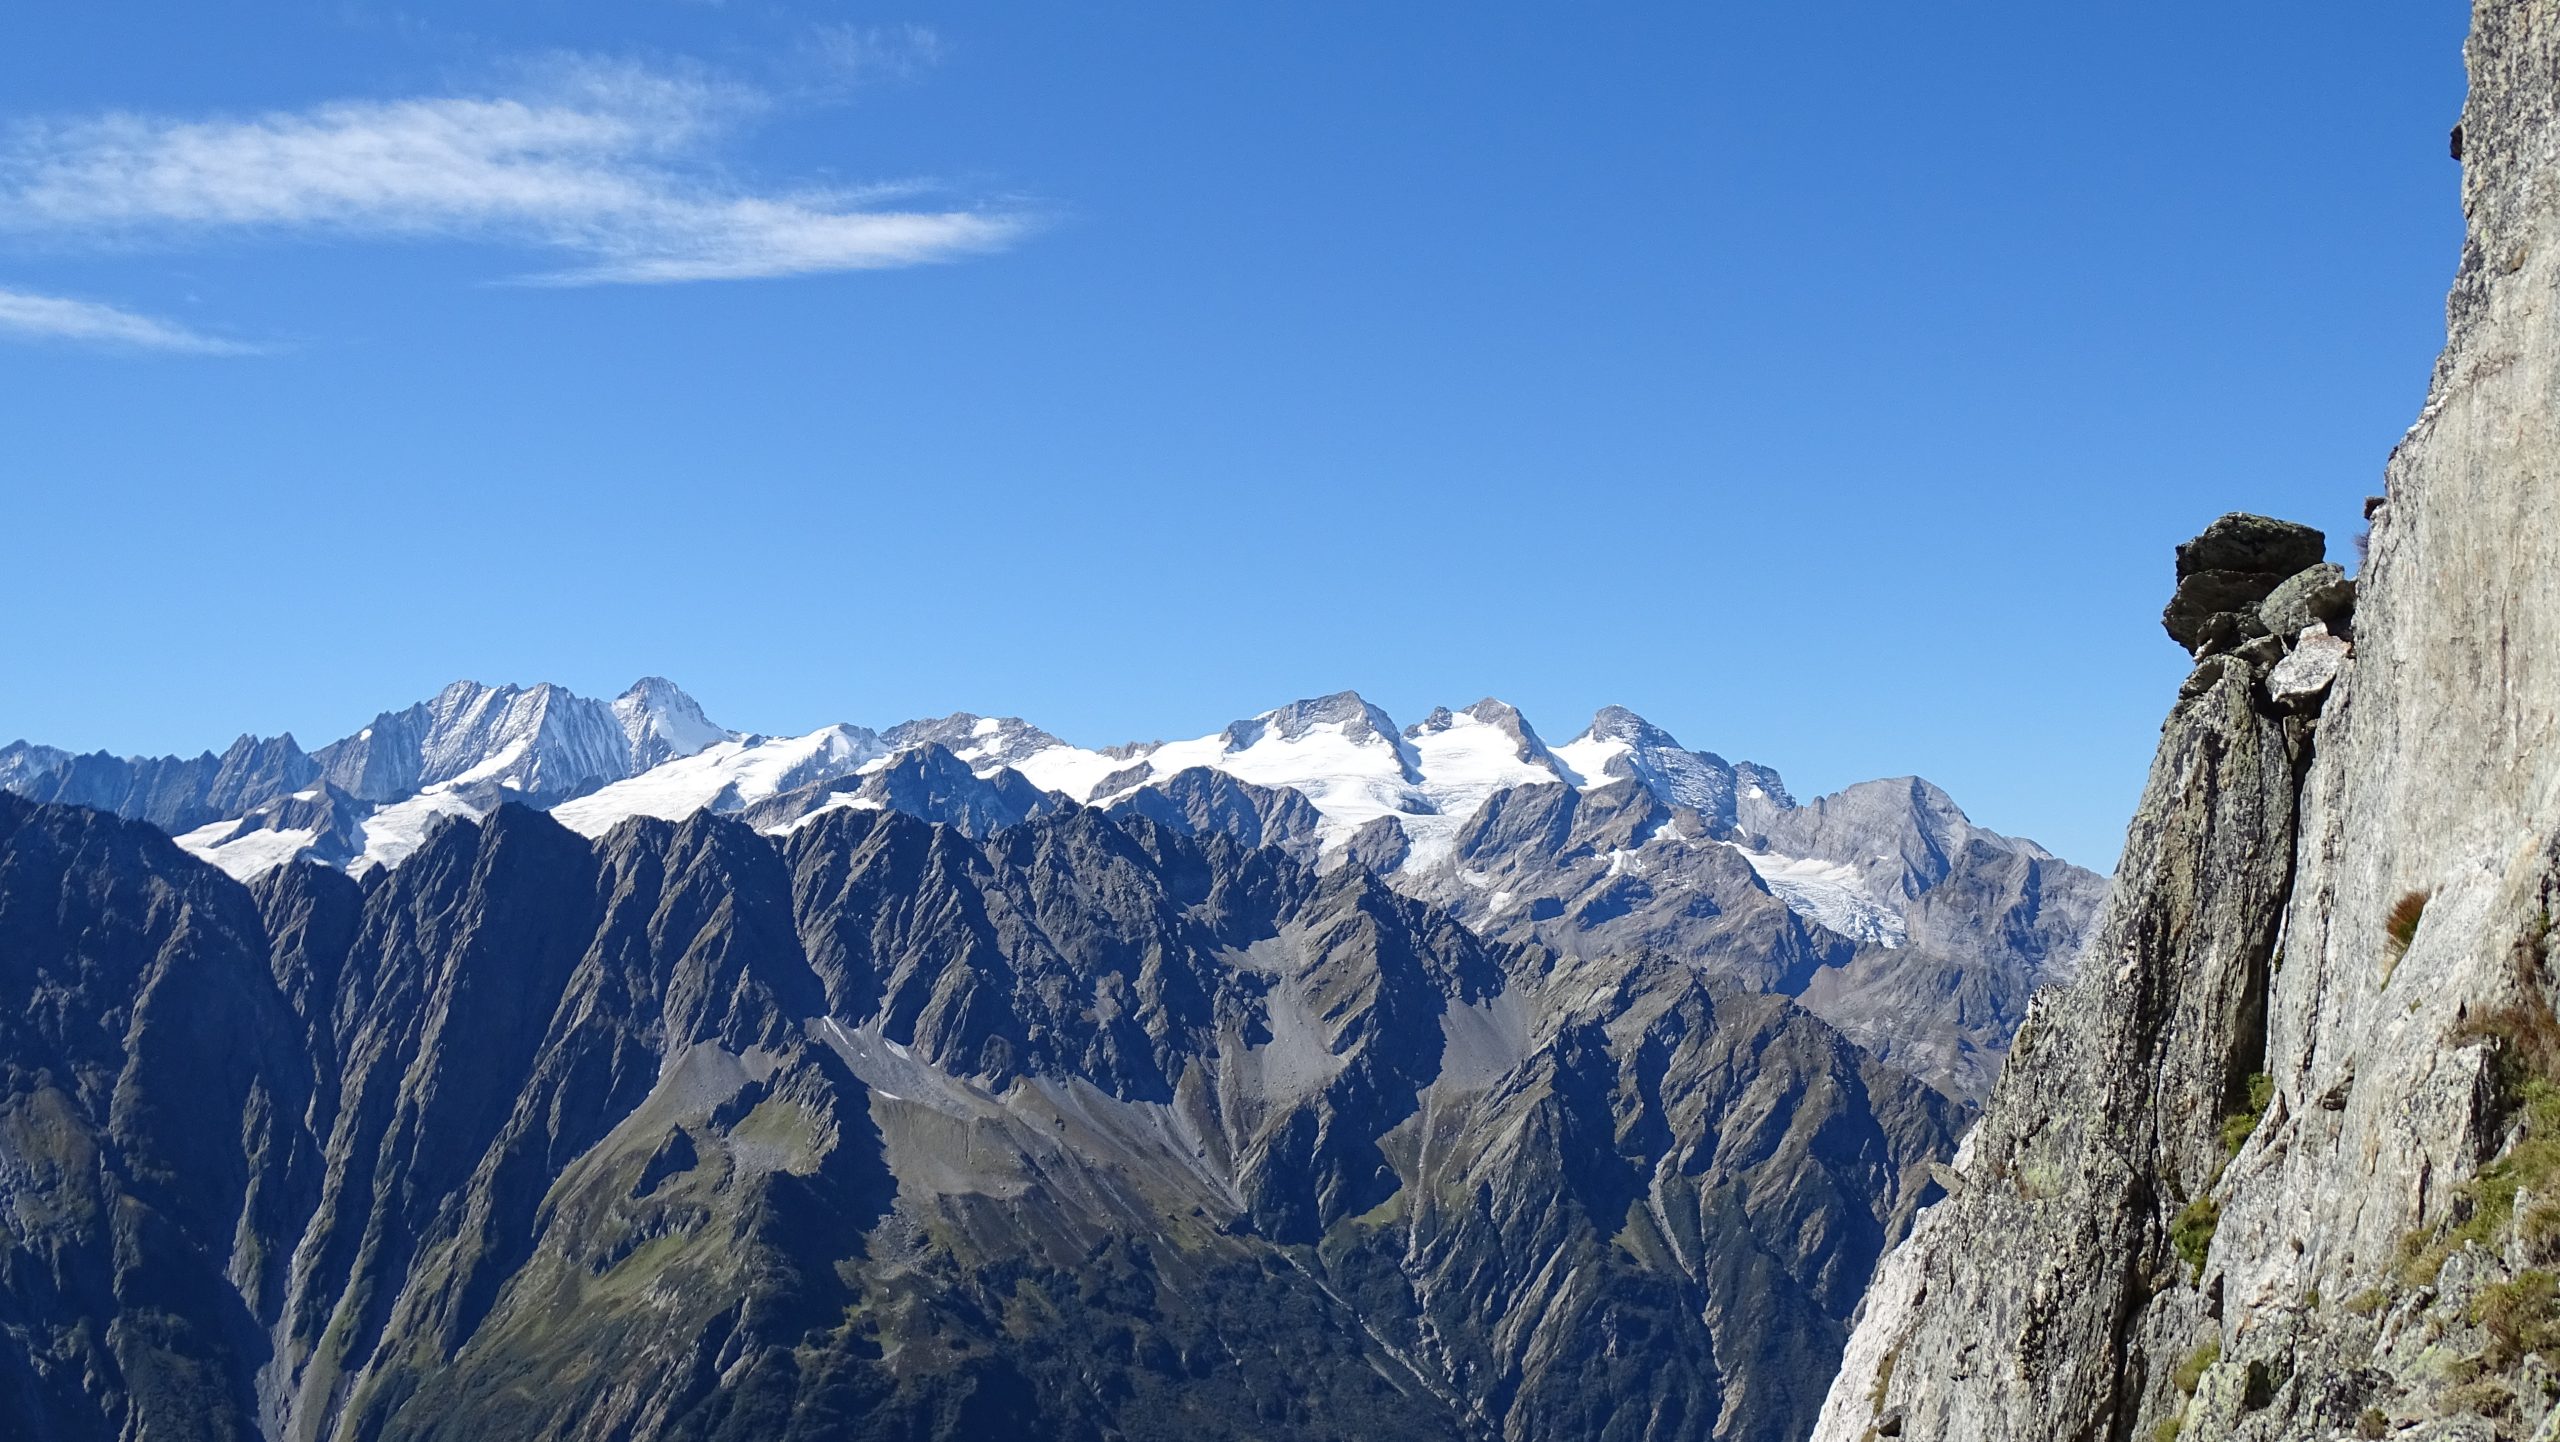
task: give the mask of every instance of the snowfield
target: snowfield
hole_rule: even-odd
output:
[[[1646,847],[1733,834],[1737,804],[1779,811],[1792,807],[1771,773],[1689,750],[1633,713],[1608,707],[1575,739],[1550,748],[1512,706],[1489,700],[1400,729],[1384,712],[1348,691],[1267,711],[1207,736],[1098,750],[1071,745],[1018,719],[957,715],[878,731],[842,724],[791,737],[738,733],[715,725],[673,684],[649,677],[609,704],[550,687],[490,687],[462,682],[315,755],[334,782],[351,788],[413,777],[400,794],[363,801],[354,856],[336,853],[352,871],[401,864],[445,821],[481,817],[502,801],[559,797],[550,814],[576,832],[596,838],[633,816],[678,820],[704,809],[735,813],[814,784],[875,773],[925,745],[942,745],[982,780],[1010,768],[1039,788],[1080,803],[1109,806],[1192,768],[1208,768],[1251,786],[1299,793],[1316,811],[1319,854],[1338,854],[1363,829],[1386,819],[1403,832],[1407,850],[1395,869],[1421,874],[1451,864],[1458,832],[1489,798],[1517,786],[1562,786],[1588,791],[1634,783],[1706,820],[1703,833],[1670,820],[1636,849],[1609,853],[1608,874],[1646,874]],[[1857,868],[1842,861],[1736,848],[1764,885],[1798,915],[1859,942],[1895,948],[1908,937],[1900,901],[1871,893]],[[323,844],[318,828],[286,825],[272,809],[190,831],[178,844],[238,877],[251,877]],[[840,789],[764,826],[790,831],[826,811],[882,804]],[[322,788],[309,787],[291,799],[316,803]],[[1466,872],[1464,883],[1481,891],[1487,880]]]

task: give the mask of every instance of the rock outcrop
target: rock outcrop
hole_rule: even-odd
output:
[[[2270,634],[2270,624],[2260,613],[2262,604],[2292,577],[2308,573],[2324,561],[2324,537],[2311,527],[2237,512],[2220,518],[2196,537],[2178,547],[2176,561],[2177,588],[2163,615],[2163,624],[2171,638],[2198,656],[2224,650]]]
[[[2467,54],[2473,87],[2462,121],[2467,241],[2449,309],[2449,339],[2421,419],[2395,451],[2355,593],[2305,551],[2244,568],[2203,541],[2280,530],[2227,517],[2183,554],[2170,631],[2203,655],[2171,714],[2107,912],[2071,986],[2039,999],[1940,1202],[1880,1270],[1815,1435],[1819,1439],[2549,1438],[2560,1428],[2560,1042],[2549,951],[2560,864],[2560,355],[2560,11],[2523,0],[2479,0]]]

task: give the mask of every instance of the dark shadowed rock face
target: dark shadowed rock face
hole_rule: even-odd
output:
[[[0,1215],[0,1431],[35,1438],[141,1435],[217,1439],[254,1432],[256,1373],[268,1358],[264,1326],[286,1294],[290,1243],[317,1193],[314,1149],[301,1125],[312,1082],[296,1019],[270,980],[261,919],[247,892],[192,864],[156,830],[76,808],[38,806],[0,799]]]
[[[1075,808],[977,837],[890,811],[835,807],[776,837],[723,817],[627,822],[594,844],[521,807],[439,831],[405,866],[358,881],[305,863],[236,885],[141,824],[0,797],[0,1433],[43,1439],[770,1438],[1792,1438],[1808,1427],[1861,1286],[1949,1146],[1953,1107],[1795,1006],[1652,955],[1493,945],[1354,865],[1320,872],[1220,834]],[[1166,804],[1243,815],[1286,829],[1286,804],[1204,784]]]
[[[888,810],[954,827],[969,837],[981,838],[1060,808],[1060,799],[1042,791],[1008,768],[981,778],[941,743],[924,741],[876,771],[817,782],[785,792],[742,812],[740,818],[758,830],[783,830],[822,811],[839,809]]]
[[[2173,640],[2199,655],[2228,648],[2269,633],[2259,606],[2289,578],[2323,564],[2326,538],[2312,527],[2245,513],[2230,513],[2218,519],[2196,537],[2176,548],[2177,587],[2163,614],[2163,625]]]
[[[1205,767],[1193,767],[1153,785],[1139,788],[1111,809],[1117,815],[1139,815],[1187,834],[1223,833],[1246,847],[1277,847],[1301,862],[1316,859],[1322,816],[1302,793],[1293,789],[1260,787]]]
[[[74,756],[20,743],[0,752],[0,784],[32,799],[81,805],[149,821],[171,832],[183,832],[219,819],[238,816],[274,798],[309,787],[322,773],[317,762],[305,755],[291,737],[261,738],[242,736],[220,755],[208,752],[196,757],[120,758],[103,752]]]

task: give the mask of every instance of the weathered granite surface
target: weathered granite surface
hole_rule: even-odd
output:
[[[2547,935],[2560,877],[2560,255],[2560,12],[2538,0],[2479,0],[2467,56],[2473,86],[2461,125],[2468,238],[2449,307],[2449,338],[2421,418],[2393,454],[2351,614],[2205,658],[2180,696],[2129,837],[2114,903],[2071,989],[2041,998],[1940,1203],[1879,1271],[1816,1438],[2514,1438],[2559,1436],[2560,1287],[2560,1148],[2560,1025],[2553,1021]],[[2312,659],[2335,672],[2325,692],[2270,697],[2260,666],[2303,671]],[[2272,592],[2267,606],[2337,599],[2324,574]]]

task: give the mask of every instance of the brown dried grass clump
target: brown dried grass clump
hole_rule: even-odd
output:
[[[2425,891],[2412,891],[2403,896],[2388,913],[2385,923],[2387,949],[2395,960],[2406,952],[2413,941],[2431,894]]]

